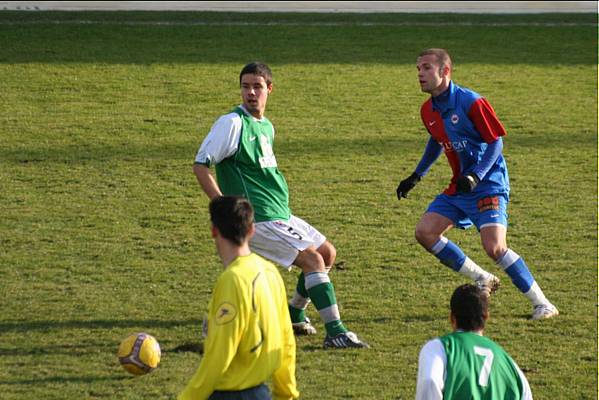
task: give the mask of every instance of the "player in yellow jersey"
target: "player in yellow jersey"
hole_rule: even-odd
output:
[[[204,355],[198,369],[186,387],[179,396],[178,400],[222,400],[247,399],[260,400],[273,398],[278,400],[299,398],[295,375],[295,341],[287,304],[284,283],[275,265],[251,252],[248,242],[254,232],[254,213],[251,204],[244,198],[232,196],[221,196],[213,199],[209,206],[212,225],[211,232],[219,255],[225,268],[218,279],[209,304],[207,336],[204,345]],[[268,379],[272,381],[272,396],[266,383]]]

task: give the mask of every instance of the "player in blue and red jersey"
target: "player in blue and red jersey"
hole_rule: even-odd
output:
[[[423,92],[430,93],[431,97],[421,106],[421,118],[430,136],[423,155],[413,174],[401,181],[397,189],[398,200],[405,196],[426,174],[443,151],[446,156],[453,173],[449,186],[433,200],[417,225],[415,235],[418,242],[427,250],[436,256],[443,264],[472,279],[492,292],[499,287],[499,279],[483,269],[465,255],[457,245],[444,236],[453,226],[464,229],[474,224],[479,230],[484,250],[508,275],[516,287],[531,301],[533,308],[532,319],[545,319],[558,315],[558,309],[547,300],[521,256],[507,247],[507,204],[509,200],[509,180],[506,162],[502,154],[503,144],[502,137],[507,134],[490,104],[477,93],[457,85],[451,79],[452,62],[448,53],[442,49],[429,49],[422,52],[417,59],[418,78]]]

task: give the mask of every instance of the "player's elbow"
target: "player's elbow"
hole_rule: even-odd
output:
[[[197,176],[201,171],[202,168],[206,168],[205,167],[204,165],[195,163],[192,168],[193,173]]]
[[[207,176],[210,174],[208,166],[201,164],[196,164],[198,163],[194,164],[192,170],[195,175],[200,182]]]

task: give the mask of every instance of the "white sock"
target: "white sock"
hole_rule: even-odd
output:
[[[525,293],[524,294],[531,302],[534,306],[535,306],[543,304],[548,304],[549,302],[546,298],[543,292],[536,282],[535,280],[532,285],[530,289]]]
[[[468,257],[467,256],[464,262],[458,271],[459,273],[468,277],[475,281],[482,280],[487,280],[492,275],[483,269]]]
[[[296,291],[293,296],[291,300],[290,298],[289,304],[293,307],[297,309],[304,310],[306,309],[311,300],[302,296]]]

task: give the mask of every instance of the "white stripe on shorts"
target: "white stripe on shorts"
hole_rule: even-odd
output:
[[[494,226],[498,226],[505,227],[505,225],[500,223],[492,222],[494,223],[490,223],[482,224],[479,228],[479,230],[487,227]]]

